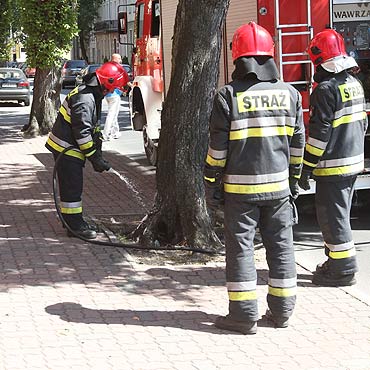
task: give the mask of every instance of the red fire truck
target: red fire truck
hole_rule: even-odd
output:
[[[220,85],[227,83],[233,70],[231,54],[228,46],[236,29],[241,25],[253,20],[264,27],[273,35],[275,42],[275,58],[283,80],[290,83],[299,90],[302,96],[306,123],[308,118],[309,96],[312,90],[313,67],[305,51],[310,39],[317,33],[328,27],[335,29],[343,35],[347,48],[347,52],[356,59],[362,71],[359,76],[363,81],[365,90],[368,110],[370,113],[370,1],[351,0],[231,0],[223,32],[223,51],[220,63]],[[177,4],[176,0],[137,0],[135,6],[135,24],[134,35],[136,52],[133,56],[134,81],[130,96],[130,106],[133,130],[143,131],[145,152],[151,164],[155,164],[157,157],[157,147],[161,126],[160,122],[162,105],[169,83],[171,71],[171,43]],[[366,172],[358,178],[356,189],[370,189],[370,160],[366,159]],[[370,158],[370,137],[366,137],[366,156]],[[312,186],[310,192],[314,192],[316,187]]]

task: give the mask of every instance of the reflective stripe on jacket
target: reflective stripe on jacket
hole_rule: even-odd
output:
[[[301,98],[297,90],[282,81],[264,82],[256,80],[236,80],[220,89],[215,98],[210,123],[210,142],[205,167],[205,180],[211,183],[218,180],[213,178],[211,174],[223,174],[224,191],[249,200],[263,200],[280,199],[290,194],[288,176],[299,177],[302,167],[304,143],[304,127],[302,115]]]
[[[312,93],[310,101],[311,109],[309,128],[309,135],[305,149],[304,158],[304,171],[312,172],[315,178],[328,181],[358,174],[364,169],[364,133],[367,128],[367,119],[365,108],[364,91],[359,81],[353,76],[345,71],[338,74],[330,74],[320,82]]]
[[[66,97],[58,113],[56,121],[50,133],[45,145],[50,151],[59,153],[68,147],[73,146],[73,149],[66,152],[67,159],[85,161],[85,158],[95,154],[96,148],[93,137],[96,132],[100,130],[99,123],[99,113],[96,105],[101,105],[101,101],[103,97],[101,93],[97,94],[99,87],[93,87],[82,84],[72,90]],[[96,103],[94,95],[98,96]]]

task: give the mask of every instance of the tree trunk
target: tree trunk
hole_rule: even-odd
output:
[[[60,105],[60,94],[61,90],[60,77],[60,70],[56,68],[52,69],[44,69],[36,68],[36,72],[34,80],[33,98],[28,125],[23,129],[25,137],[33,137],[47,134],[51,129],[55,121]]]
[[[82,29],[79,33],[79,38],[81,53],[82,58],[89,64],[89,62],[86,47],[86,40],[85,33]]]
[[[214,95],[219,75],[219,63],[221,47],[221,31],[230,0],[180,0],[177,9],[172,55],[172,77],[162,113],[157,172],[157,193],[154,208],[141,226],[142,242],[152,242],[156,240],[172,244],[181,244],[196,248],[219,249],[222,245],[213,229],[204,198],[203,168],[208,142],[208,124]]]

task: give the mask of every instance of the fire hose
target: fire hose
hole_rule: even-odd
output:
[[[68,224],[65,220],[61,211],[60,208],[57,195],[57,168],[64,154],[75,147],[69,146],[62,151],[57,157],[55,161],[53,172],[53,197],[56,210],[57,214],[63,225],[67,229],[69,233],[78,238],[86,242],[98,245],[105,246],[110,246],[120,248],[134,249],[141,250],[152,250],[159,251],[157,250],[170,251],[188,251],[198,253],[213,255],[221,255],[225,253],[219,252],[207,249],[196,248],[183,246],[179,247],[174,246],[158,247],[143,246],[138,243],[127,243],[107,241],[96,240],[88,239],[80,235],[73,230]],[[122,176],[118,172],[112,168],[108,171],[116,175],[122,180]]]
[[[224,255],[224,252],[219,252],[211,250],[198,248],[188,247],[183,246],[179,247],[174,246],[158,247],[143,246],[138,243],[128,243],[94,240],[85,238],[74,231],[66,222],[61,211],[57,197],[57,169],[61,159],[66,152],[74,148],[73,146],[69,146],[62,151],[58,156],[55,161],[53,172],[53,198],[57,214],[63,225],[72,235],[86,242],[98,245],[140,250],[165,251],[186,251],[211,255]],[[295,241],[294,244],[298,245],[307,246],[322,247],[322,245],[312,243]],[[112,168],[108,171],[116,175],[127,184],[127,182],[123,180],[119,172]],[[370,244],[369,240],[362,242],[356,242],[355,245],[366,245]],[[296,222],[298,221],[297,209],[294,207]],[[258,243],[254,248],[262,247],[264,243]]]

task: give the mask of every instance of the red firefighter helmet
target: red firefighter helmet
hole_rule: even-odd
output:
[[[100,84],[105,91],[113,92],[115,88],[121,89],[122,90],[127,83],[128,83],[129,79],[128,75],[125,69],[119,64],[115,62],[106,62],[100,67],[96,70],[96,74]]]
[[[254,22],[250,22],[247,24],[243,25],[237,29],[233,36],[232,45],[232,57],[233,61],[241,57],[246,56],[274,56],[274,43],[272,38],[269,32],[264,28],[258,25]]]
[[[311,41],[308,47],[308,53],[312,62],[315,66],[319,65],[333,58],[340,56],[348,56],[346,51],[343,37],[333,29],[327,29],[323,31],[318,33]]]

